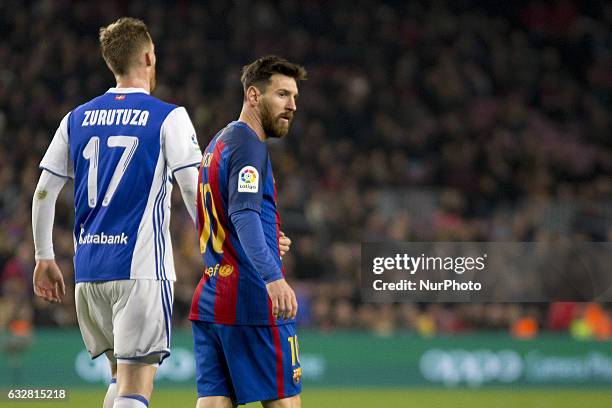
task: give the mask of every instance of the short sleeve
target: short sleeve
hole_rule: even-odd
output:
[[[70,156],[69,136],[68,123],[70,113],[68,113],[62,120],[39,166],[42,169],[44,169],[58,176],[66,178],[74,178],[74,168],[72,160]]]
[[[202,158],[201,151],[197,139],[195,130],[186,110],[182,107],[178,107],[169,114],[162,125],[161,131],[165,155],[168,165],[173,173],[183,168],[199,165]]]
[[[240,142],[233,148],[229,157],[228,214],[230,216],[235,212],[244,209],[251,209],[261,214],[261,208],[264,182],[266,175],[268,157],[267,146],[253,135],[245,133],[240,139]]]

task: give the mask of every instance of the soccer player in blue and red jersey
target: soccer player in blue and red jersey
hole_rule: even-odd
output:
[[[204,263],[204,273],[194,293],[190,315],[192,321],[197,374],[198,408],[229,407],[261,400],[264,407],[300,407],[301,373],[294,319],[297,312],[297,302],[294,292],[285,280],[282,260],[280,221],[276,203],[276,189],[271,165],[265,141],[269,138],[282,138],[287,134],[295,112],[298,93],[297,81],[306,79],[305,68],[275,56],[267,56],[244,67],[241,79],[244,91],[243,107],[238,121],[231,122],[214,137],[204,153],[199,176],[197,207],[200,249]]]

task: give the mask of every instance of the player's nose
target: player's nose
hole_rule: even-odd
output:
[[[286,105],[286,109],[291,110],[289,111],[295,112],[297,109],[295,98],[291,97],[287,99],[289,100],[288,101]]]

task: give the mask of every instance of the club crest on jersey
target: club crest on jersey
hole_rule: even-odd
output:
[[[117,95],[116,97],[115,95],[115,100],[125,100],[126,96],[127,95]]]
[[[238,192],[257,193],[259,186],[258,180],[259,176],[257,169],[252,166],[245,166],[240,170],[238,180]]]
[[[302,375],[302,371],[301,367],[296,367],[298,368],[293,369],[293,380],[294,384],[298,384],[301,380]]]

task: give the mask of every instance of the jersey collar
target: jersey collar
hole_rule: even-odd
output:
[[[141,93],[150,94],[145,89],[139,88],[120,88],[112,87],[106,92],[109,93],[119,93],[123,94],[134,93]]]
[[[259,138],[254,130],[246,123],[242,121],[236,120],[237,121],[232,121],[229,126],[237,126],[245,128],[254,138],[261,143],[263,143]]]

